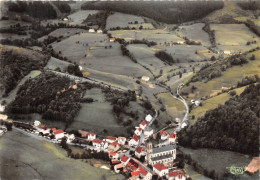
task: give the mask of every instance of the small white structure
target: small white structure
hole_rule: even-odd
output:
[[[0,129],[0,135],[1,137],[4,133],[4,131]]]
[[[162,131],[160,132],[161,138],[161,140],[166,140],[169,136],[167,132],[166,131]]]
[[[3,112],[5,110],[5,106],[4,106],[0,104],[0,112]]]
[[[88,133],[88,138],[89,140],[93,140],[96,139],[96,134],[94,133]]]
[[[148,81],[150,80],[150,77],[146,76],[142,76],[142,80],[147,82]]]
[[[58,139],[56,140],[61,139],[65,136],[65,134],[63,130],[56,130],[54,133],[55,139]]]
[[[177,41],[177,44],[184,44],[186,42],[184,40],[181,40]]]
[[[117,139],[119,144],[121,145],[125,145],[126,139],[125,137],[118,137]]]
[[[149,137],[153,135],[153,129],[151,128],[147,129],[144,131],[144,133],[145,137]]]
[[[129,146],[137,146],[139,142],[139,138],[140,139],[135,133],[134,135],[129,142],[128,141]]]
[[[135,156],[139,158],[141,158],[141,156],[145,156],[146,155],[146,151],[145,148],[139,146],[139,148],[138,146],[135,150]]]
[[[231,55],[231,51],[229,50],[224,50],[224,54],[229,55]]]
[[[68,17],[64,17],[63,20],[64,21],[68,21]]]
[[[96,33],[102,33],[104,32],[100,29],[96,31],[98,32]]]
[[[119,150],[120,148],[120,144],[119,143],[115,141],[115,142],[109,144],[108,149],[108,150],[115,151]]]
[[[142,128],[144,130],[145,129],[147,125],[146,121],[144,121],[140,124],[140,128]]]
[[[181,128],[183,128],[187,126],[189,124],[187,122],[183,122],[181,125]]]
[[[93,33],[94,31],[95,33],[95,29],[89,29],[89,32]]]
[[[34,126],[39,127],[41,124],[41,122],[37,120],[34,121]]]
[[[108,147],[108,143],[105,141],[100,140],[98,139],[94,139],[93,142],[93,146],[97,148],[101,148],[102,147],[106,149]]]
[[[142,128],[138,127],[136,127],[135,133],[138,137],[139,136],[142,134]]]
[[[111,42],[113,42],[117,39],[113,38],[110,38],[109,41]]]
[[[8,116],[3,114],[0,114],[0,120],[7,120]]]
[[[193,104],[195,103],[195,100],[191,99],[190,103],[191,101],[191,104]]]
[[[154,163],[153,170],[159,177],[165,176],[164,175],[168,174],[168,170],[169,171],[165,166],[160,163],[156,163],[155,165]]]
[[[79,66],[79,70],[82,71],[83,67],[82,69],[82,66]]]
[[[145,118],[146,121],[149,122],[152,120],[152,117],[149,113]]]
[[[7,131],[7,127],[4,125],[0,125],[0,130],[2,130],[5,134]]]
[[[69,135],[67,135],[67,143],[71,143],[74,139],[75,141],[75,135],[73,134]]]

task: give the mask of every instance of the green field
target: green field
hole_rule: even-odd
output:
[[[57,145],[52,144],[48,142],[32,138],[15,130],[5,133],[0,139],[0,178],[5,179],[19,180],[38,179],[40,180],[45,179],[51,179],[64,180],[79,179],[77,180],[86,179],[91,179],[95,180],[102,179],[125,179],[122,175],[118,174],[114,174],[112,171],[99,168],[92,167],[92,166],[79,160],[75,160],[67,157],[66,152]]]

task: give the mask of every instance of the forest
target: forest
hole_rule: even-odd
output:
[[[223,2],[220,1],[216,2],[204,2],[206,1],[200,2],[196,1],[196,2],[170,1],[162,1],[158,2],[152,1],[141,1],[137,3],[129,1],[119,2],[121,1],[113,2],[110,1],[104,2],[96,1],[98,2],[87,2],[80,7],[85,10],[89,9],[94,10],[104,10],[115,11],[123,13],[130,14],[147,17],[153,19],[157,21],[168,23],[182,23],[188,21],[196,20],[201,18],[205,16],[215,10],[223,8]]]
[[[175,61],[172,56],[168,53],[162,50],[158,51],[155,53],[155,56],[165,63],[167,63],[168,65],[172,65],[176,62]]]
[[[15,49],[3,46],[0,49],[1,54],[0,59],[0,87],[1,91],[3,90],[4,93],[3,96],[7,96],[9,92],[15,88],[20,80],[25,76],[31,72],[33,70],[39,70],[43,68],[47,63],[49,57],[40,53],[36,52],[31,52],[30,50],[22,49],[15,50]]]
[[[221,105],[217,108],[206,112],[205,116],[201,118],[192,126],[180,131],[179,137],[179,141],[180,145],[185,146],[190,146],[193,148],[210,148],[226,150],[238,152],[251,155],[258,156],[259,154],[259,137],[257,134],[259,133],[260,113],[260,84],[258,80],[258,83],[249,85],[239,96],[237,95],[226,101],[224,105]]]

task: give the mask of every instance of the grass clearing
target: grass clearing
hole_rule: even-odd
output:
[[[90,15],[96,14],[99,11],[93,10],[81,10],[79,11],[78,11],[74,13],[69,15],[68,18],[72,18],[71,19],[70,23],[73,25],[81,25],[86,18]]]
[[[65,61],[63,61],[53,57],[51,57],[48,62],[46,66],[45,65],[45,69],[55,70],[56,68],[60,68],[62,72],[63,71],[65,70],[66,71],[68,66],[69,66],[70,63]]]

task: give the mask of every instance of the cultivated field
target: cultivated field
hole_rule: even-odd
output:
[[[203,43],[201,44],[208,47],[211,46],[208,33],[206,33],[202,28],[206,25],[203,23],[196,23],[196,24],[181,26],[180,25],[176,31],[176,33],[182,37],[186,37],[191,40],[198,42],[199,42]]]
[[[49,179],[65,180],[76,179],[84,179],[87,177],[90,179],[125,179],[122,175],[118,174],[114,174],[112,171],[94,167],[90,165],[79,160],[75,160],[67,157],[66,152],[57,145],[44,141],[32,138],[17,131],[13,130],[3,135],[0,139],[0,164],[2,165],[0,169],[0,178],[5,179],[21,180],[34,179],[40,179],[38,180]]]
[[[152,24],[148,23],[144,23],[144,19],[142,17],[128,14],[119,13],[115,12],[115,13],[111,15],[107,18],[106,25],[106,29],[109,30],[110,28],[114,28],[118,27],[123,28],[128,27],[133,28],[131,27],[140,28],[138,27],[143,26],[144,29],[152,29],[154,28]],[[136,25],[135,23],[136,21]]]
[[[72,25],[81,25],[86,18],[90,15],[96,14],[99,11],[93,10],[82,10],[78,11],[74,13],[69,15],[68,18],[71,19],[70,22]]]
[[[170,32],[159,29],[155,29],[157,30],[123,30],[109,31],[110,34],[111,32],[112,37],[119,38],[123,38],[127,41],[133,40],[136,39],[140,40],[145,39],[149,41],[154,41],[158,43],[156,44],[164,44],[165,42],[170,43],[176,43],[179,41],[184,41],[183,39]]]

